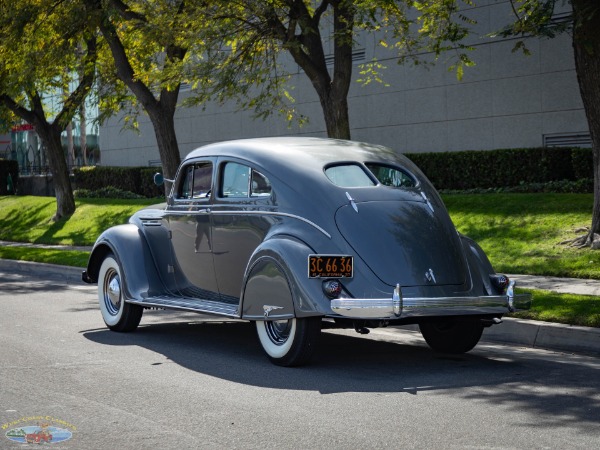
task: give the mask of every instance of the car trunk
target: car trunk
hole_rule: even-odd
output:
[[[432,211],[432,207],[426,202],[414,201],[371,201],[373,202],[356,203],[357,211],[349,204],[338,209],[335,218],[338,229],[360,257],[384,283],[393,286],[398,283],[402,286],[462,285],[467,279],[467,266],[458,234],[445,210]]]

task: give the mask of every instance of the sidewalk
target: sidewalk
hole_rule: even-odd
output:
[[[549,277],[526,275],[516,275],[506,275],[511,279],[516,280],[518,287],[551,291],[561,293],[569,293],[574,294],[600,296],[600,280]]]
[[[600,355],[600,328],[583,327],[537,321],[508,318],[503,318],[503,323],[486,329],[481,341],[496,342],[534,348],[539,348],[562,352]],[[521,287],[554,291],[564,293],[574,293],[588,295],[600,295],[600,280],[567,279],[563,278],[520,275],[508,275],[517,281],[517,285]],[[16,272],[33,276],[48,277],[69,285],[82,284],[81,277],[82,268],[62,266],[40,263],[0,259],[0,272]]]

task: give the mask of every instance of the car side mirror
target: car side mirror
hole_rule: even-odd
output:
[[[156,173],[153,178],[155,186],[162,186],[164,183],[164,178],[162,174],[160,173]]]

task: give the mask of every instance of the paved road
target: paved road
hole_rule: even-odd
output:
[[[105,330],[97,308],[94,288],[81,285],[68,286],[24,275],[0,274],[0,449],[23,448],[5,437],[6,432],[45,421],[72,433],[72,439],[51,446],[59,449],[312,448],[596,448],[600,438],[600,362],[598,358],[482,343],[467,356],[445,357],[431,352],[416,333],[410,331],[376,330],[364,338],[351,331],[324,332],[313,366],[294,369],[276,368],[263,357],[250,324],[240,322],[222,323],[196,315],[147,311],[137,332],[123,335]]]

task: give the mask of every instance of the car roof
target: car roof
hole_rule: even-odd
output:
[[[365,161],[395,163],[404,165],[409,164],[407,159],[386,147],[359,142],[343,140],[312,137],[268,137],[227,141],[211,144],[198,148],[187,155],[186,160],[205,156],[220,156],[241,158],[270,170],[275,170],[279,167],[300,168],[305,172],[311,169],[321,171],[325,165],[336,162],[355,161]]]

